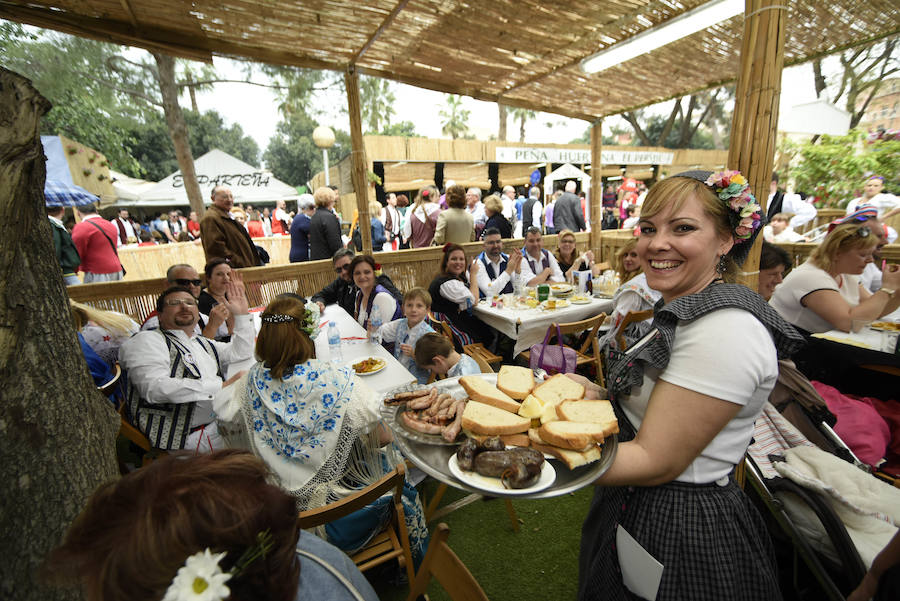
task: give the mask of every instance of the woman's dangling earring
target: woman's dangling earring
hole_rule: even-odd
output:
[[[727,270],[727,266],[726,255],[724,254],[719,256],[720,257],[716,267],[716,272],[720,275],[724,274]]]

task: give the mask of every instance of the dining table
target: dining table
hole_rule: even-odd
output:
[[[516,355],[543,341],[548,328],[552,323],[567,323],[581,321],[603,313],[609,314],[615,305],[611,298],[590,296],[585,304],[572,303],[570,298],[568,306],[555,309],[545,309],[540,306],[533,308],[523,306],[516,302],[513,295],[503,295],[504,305],[501,309],[493,305],[492,299],[484,299],[474,306],[474,312],[481,321],[504,334],[515,341],[514,354]]]
[[[341,335],[341,357],[337,364],[348,367],[371,356],[385,361],[385,367],[376,373],[358,375],[366,385],[377,393],[382,394],[399,386],[415,383],[416,379],[384,346],[369,341],[366,330],[345,310],[336,304],[326,306],[320,317],[319,332],[314,341],[317,359],[332,360],[327,337],[327,328],[329,323],[334,321]],[[259,307],[250,310],[255,332],[259,332],[262,324],[261,317],[264,308]],[[237,371],[249,369],[254,363],[254,358],[232,364],[229,368],[229,375]]]

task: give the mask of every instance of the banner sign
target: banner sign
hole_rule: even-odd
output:
[[[591,150],[555,148],[523,147],[496,147],[495,161],[499,163],[535,163],[540,162],[553,163],[591,164]],[[669,165],[673,163],[674,152],[611,150],[602,150],[601,154],[602,164],[607,165]]]
[[[216,186],[268,187],[269,183],[269,173],[255,172],[244,174],[217,174],[212,176],[201,174],[197,174],[197,181],[202,188],[209,185]],[[172,184],[173,189],[183,187],[183,177],[180,173],[176,173],[173,177]]]

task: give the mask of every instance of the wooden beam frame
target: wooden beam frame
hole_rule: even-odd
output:
[[[603,188],[601,171],[602,163],[602,118],[592,122],[590,139],[591,149],[591,179],[590,202],[591,225],[590,246],[597,249],[601,248],[600,239],[603,220],[603,211],[602,204]],[[597,255],[596,262],[601,262],[610,259]]]
[[[360,49],[353,57],[350,62],[351,65],[355,65],[370,47],[377,41],[398,15],[408,4],[409,0],[400,0],[393,10],[388,15],[381,24]]]
[[[369,202],[368,185],[366,174],[367,166],[361,119],[361,106],[359,90],[359,74],[351,65],[345,73],[345,87],[347,91],[352,149],[351,155],[352,169],[352,178],[356,199],[358,214],[357,226],[360,232],[363,246],[362,252],[371,255],[373,251],[371,236],[371,222],[368,206]]]

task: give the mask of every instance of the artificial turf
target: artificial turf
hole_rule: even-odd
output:
[[[449,545],[469,569],[492,601],[516,600],[545,601],[576,598],[577,565],[581,526],[589,506],[593,488],[587,487],[577,492],[543,500],[512,500],[520,522],[519,533],[514,532],[502,500],[477,501],[440,518],[450,527]],[[399,601],[405,599],[409,591],[408,585],[392,583],[385,572],[369,576],[381,601]],[[432,601],[449,601],[449,596],[433,581],[428,593]],[[463,491],[449,489],[442,501],[443,505],[466,495]],[[436,488],[436,483],[429,480],[420,486],[426,501]]]

